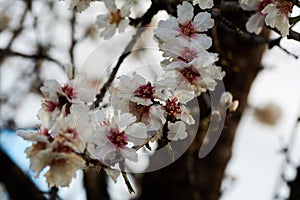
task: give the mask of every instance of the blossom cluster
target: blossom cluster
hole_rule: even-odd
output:
[[[69,77],[69,81],[62,85],[54,80],[46,80],[41,90],[45,97],[42,103],[42,107],[38,114],[41,124],[37,131],[17,131],[20,136],[34,144],[25,150],[31,162],[30,168],[38,174],[47,166],[51,166],[45,176],[50,187],[55,186],[68,186],[78,170],[90,167],[102,167],[115,182],[125,162],[138,162],[138,150],[153,141],[160,140],[162,144],[167,145],[172,141],[183,140],[189,136],[185,126],[194,124],[195,120],[187,107],[187,103],[208,90],[213,91],[217,85],[217,81],[222,79],[226,73],[215,64],[218,59],[218,55],[208,51],[212,44],[212,39],[205,33],[214,26],[214,21],[209,12],[200,12],[195,15],[193,5],[185,1],[177,7],[178,17],[171,17],[164,21],[160,21],[157,28],[154,32],[154,38],[164,58],[161,63],[164,73],[161,79],[150,81],[135,72],[129,75],[121,75],[116,82],[109,90],[110,106],[103,108],[94,104],[96,99],[94,91],[86,86],[86,75],[80,72],[74,77]],[[113,1],[104,1],[111,15],[98,17],[99,21],[112,20],[116,20],[126,12],[117,9]],[[226,93],[223,97],[221,111],[231,110],[236,110],[237,104],[232,102],[232,96]],[[80,11],[84,9],[92,1],[83,1],[87,4],[74,0],[72,6]],[[122,22],[115,24],[111,21],[106,21],[108,26],[117,26]],[[104,31],[103,36],[111,30],[116,28],[107,27]]]
[[[286,0],[239,0],[239,3],[242,9],[248,11],[254,11],[255,13],[248,20],[246,24],[246,28],[248,32],[258,34],[260,33],[264,24],[265,24],[272,28],[276,28],[280,33],[284,37],[288,35],[290,26],[289,21],[289,17],[291,16],[293,5],[292,1]],[[92,2],[98,1],[104,3],[108,11],[108,14],[101,14],[97,16],[96,25],[99,29],[103,29],[100,35],[102,37],[105,39],[109,39],[115,34],[117,29],[122,33],[129,24],[130,14],[130,9],[134,4],[138,4],[136,0],[124,0],[122,5],[119,9],[116,5],[115,0],[71,0],[69,7],[72,10],[76,10],[77,12],[81,12],[88,8]],[[213,8],[214,4],[213,0],[193,0],[193,4],[199,6],[202,10],[211,9]],[[186,13],[184,14],[192,16],[193,13]],[[196,17],[200,18],[201,16]],[[188,10],[184,11],[188,12]]]
[[[288,35],[290,26],[289,22],[289,18],[292,12],[293,5],[291,1],[281,0],[249,0],[247,1],[243,0],[239,0],[242,9],[249,11],[255,11],[256,13],[251,16],[248,20],[246,24],[246,29],[251,33],[259,34],[263,27],[264,23],[272,28],[275,28],[279,30],[281,35],[284,37]]]

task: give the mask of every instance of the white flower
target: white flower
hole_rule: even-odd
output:
[[[69,7],[70,11],[71,10],[75,9],[77,13],[78,12],[80,13],[85,10],[89,7],[91,2],[96,1],[94,0],[71,0]]]
[[[175,95],[175,97],[167,99],[166,102],[165,106],[163,107],[165,111],[165,115],[166,119],[174,123],[175,121],[180,120],[184,122],[189,125],[194,124],[195,122],[192,116],[192,115],[189,114],[185,106],[183,105],[179,102],[177,97]]]
[[[210,53],[205,50],[199,43],[193,41],[189,41],[182,38],[176,38],[178,39],[169,40],[161,45],[160,44],[160,49],[164,52],[163,56],[168,58],[164,60],[161,63],[163,67],[166,67],[166,70],[175,69],[185,67],[192,65],[195,61],[195,60],[200,59],[204,62],[204,65],[209,65],[214,62],[217,61],[217,54]]]
[[[174,123],[169,123],[168,126],[169,131],[168,132],[168,136],[167,136],[169,140],[173,140],[175,141],[179,139],[183,139],[187,137],[188,135],[187,131],[186,133],[186,128],[184,122],[180,121],[178,121]]]
[[[176,97],[181,104],[185,104],[192,100],[195,96],[194,92],[192,91],[186,90],[182,90],[178,88],[178,83],[175,78],[169,77],[168,76],[163,79],[156,82],[155,85],[157,89],[158,93],[158,97],[159,99],[164,101],[167,99],[172,98],[176,96]]]
[[[69,186],[72,180],[72,178],[75,178],[77,170],[82,169],[85,167],[85,160],[76,154],[60,153],[53,159],[52,159],[50,165],[49,163],[50,168],[46,174],[45,173],[46,180],[48,183],[48,187],[50,188],[54,186],[58,187],[62,187]],[[43,155],[46,156],[48,155]]]
[[[259,34],[261,31],[263,27],[264,23],[265,16],[260,13],[255,13],[257,14],[252,15],[248,20],[246,24],[246,30],[251,33]]]
[[[142,105],[150,105],[153,103],[152,100],[156,95],[156,91],[155,87],[150,81],[146,82],[146,80],[141,76],[133,72],[132,77],[125,75],[120,76],[119,79],[120,80],[119,84],[111,89],[111,93],[115,93],[113,94],[122,101],[126,101],[131,100],[129,101],[135,102]]]
[[[91,155],[95,158],[99,160],[109,166],[112,166],[119,162],[123,162],[126,158],[131,161],[137,162],[138,158],[136,151],[128,146],[130,142],[136,145],[141,145],[146,140],[147,136],[147,129],[145,124],[141,123],[135,123],[136,119],[132,114],[126,113],[121,114],[119,111],[118,114],[113,116],[112,119],[110,119],[108,124],[98,127],[94,133],[90,136],[88,143],[88,150]]]
[[[79,153],[83,153],[84,151],[85,145],[81,139],[79,135],[79,131],[78,128],[80,128],[80,132],[81,136],[86,134],[84,133],[89,131],[88,127],[84,127],[80,124],[87,124],[83,117],[82,119],[78,125],[76,124],[72,115],[68,115],[67,117],[62,118],[58,118],[58,119],[50,131],[51,135],[56,139],[58,138],[56,137],[62,137],[59,139],[63,139],[64,145],[70,147],[74,151]]]
[[[259,34],[263,28],[265,16],[262,12],[262,11],[265,7],[267,5],[273,2],[273,0],[250,0],[246,1],[242,0],[239,0],[240,5],[242,8],[243,9],[249,11],[256,11],[256,13],[251,16],[248,20],[246,24],[246,30],[251,33]]]
[[[48,98],[53,101],[52,103],[54,104],[59,103],[61,107],[67,102],[72,103],[78,103],[83,102],[87,103],[92,102],[94,98],[94,94],[93,90],[86,87],[86,78],[87,78],[85,73],[78,73],[74,79],[68,81],[67,83],[62,86],[55,80],[46,80],[41,88],[42,93],[44,94],[46,98]]]
[[[136,117],[138,122],[142,122],[146,124],[149,131],[158,130],[162,125],[163,116],[163,112],[160,108],[160,105],[155,103],[155,99],[159,98],[160,95],[156,89],[156,83],[147,82],[144,78],[137,74],[133,72],[132,77],[124,75],[120,76],[120,81],[117,86],[111,88],[110,92],[111,94],[111,104],[113,108],[121,110],[123,112],[130,112]]]
[[[272,28],[277,28],[281,33],[283,37],[287,36],[289,32],[289,21],[288,17],[290,16],[292,9],[292,3],[288,1],[274,0],[251,0],[247,1],[239,0],[241,7],[245,10],[252,11],[252,10],[257,12],[249,18],[246,24],[246,29],[251,33],[259,34],[261,31],[264,23]]]
[[[178,85],[176,89],[181,90],[193,91],[195,96],[197,96],[206,91],[207,89],[213,91],[217,84],[216,80],[221,80],[225,76],[225,72],[222,72],[220,67],[215,66],[214,63],[217,58],[214,54],[205,54],[208,55],[207,60],[203,57],[199,59],[195,59],[192,64],[188,65],[175,65],[171,63],[164,68],[167,70],[166,75],[169,76],[174,77]]]
[[[166,118],[162,121],[169,121],[173,123],[176,121],[180,120],[190,125],[194,123],[195,122],[193,118],[188,112],[184,105],[185,104],[190,101],[195,97],[193,91],[192,91],[177,89],[178,84],[175,80],[170,77],[167,78],[162,80],[161,80],[156,83],[159,92],[160,90],[162,95],[161,94],[160,98],[162,102],[161,103],[163,104],[162,108],[164,112],[164,118]]]
[[[200,12],[195,17],[193,13],[194,9],[192,5],[185,0],[182,5],[178,5],[177,10],[178,18],[172,17],[165,21],[161,21],[158,23],[158,27],[155,31],[155,38],[161,43],[165,42],[171,38],[183,37],[187,39],[191,39],[195,40],[199,43],[206,49],[210,47],[212,43],[212,39],[203,33],[214,26],[214,21],[211,16],[208,12]]]
[[[49,187],[56,186],[68,186],[70,183],[72,178],[76,176],[76,170],[85,168],[85,160],[76,154],[73,150],[74,145],[70,141],[70,137],[64,135],[60,135],[54,138],[48,131],[49,130],[44,129],[43,131],[27,131],[29,132],[19,131],[17,132],[19,136],[23,137],[23,139],[28,140],[34,142],[34,144],[26,149],[26,153],[28,158],[30,158],[30,169],[36,173],[35,178],[37,178],[42,170],[47,166],[50,166],[50,168],[46,174],[45,174]]]
[[[58,100],[58,96],[57,94],[61,87],[59,83],[55,80],[48,80],[44,81],[44,84],[40,89],[43,95],[48,98],[52,100],[56,101]]]
[[[104,0],[104,2],[108,10],[109,14],[103,15],[98,15],[97,18],[96,22],[96,26],[101,29],[105,29],[101,32],[100,36],[104,38],[104,39],[108,39],[112,37],[115,33],[117,28],[118,28],[119,32],[123,32],[128,24],[129,24],[129,19],[127,19],[130,13],[130,4],[124,3],[121,9],[118,9],[115,3],[115,0]]]
[[[235,110],[237,109],[239,104],[238,100],[233,101],[233,97],[231,93],[229,92],[225,92],[221,95],[219,103],[219,109],[220,109],[224,111],[229,110],[231,112],[237,111]]]
[[[286,37],[289,33],[289,26],[290,28],[289,21],[289,17],[292,11],[292,6],[293,6],[292,2],[286,1],[280,1],[278,0],[273,3],[267,5],[262,11],[262,13],[266,15],[265,19],[265,23],[269,26],[273,28],[277,28],[280,32],[282,36],[282,37]]]
[[[201,9],[207,9],[212,8],[214,4],[213,1],[214,0],[193,0],[193,4],[195,5],[198,4]]]

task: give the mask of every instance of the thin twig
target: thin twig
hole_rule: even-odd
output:
[[[94,104],[95,107],[99,105],[99,104],[103,99],[108,89],[115,78],[118,71],[121,65],[127,56],[130,55],[132,50],[138,39],[146,29],[145,26],[151,22],[152,18],[159,10],[159,6],[153,3],[152,2],[151,6],[144,15],[143,17],[139,18],[140,19],[134,23],[137,27],[137,31],[133,36],[131,40],[127,45],[125,49],[119,58],[117,63],[113,69],[108,79],[104,85],[102,87],[100,91],[101,92],[96,95],[96,100]]]
[[[74,10],[72,13],[71,21],[70,19],[71,31],[71,44],[69,49],[70,61],[71,65],[72,63],[72,78],[76,77],[75,76],[75,71],[74,54],[74,49],[77,42],[75,38],[75,32],[76,18],[76,14]]]
[[[7,56],[15,56],[22,57],[24,58],[37,60],[38,59],[44,59],[54,63],[58,65],[63,68],[63,64],[59,61],[53,58],[48,55],[40,54],[26,54],[18,52],[13,51],[9,49],[1,49],[0,47],[0,60],[6,57]]]

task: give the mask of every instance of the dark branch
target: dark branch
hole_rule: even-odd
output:
[[[48,55],[42,54],[44,53],[34,54],[26,54],[18,52],[13,51],[9,49],[1,49],[0,47],[0,60],[1,60],[8,56],[13,56],[22,57],[24,58],[37,60],[40,59],[44,59],[54,63],[63,68],[63,64],[59,61],[53,58]]]
[[[23,173],[0,148],[0,182],[4,183],[9,194],[11,199],[25,199],[23,198],[29,199],[42,200],[46,200],[46,199],[43,195],[36,187],[31,181],[28,176]]]
[[[72,76],[74,79],[75,74],[75,70],[74,55],[74,49],[77,42],[75,39],[75,32],[76,18],[76,14],[74,10],[72,13],[71,21],[70,19],[71,31],[71,44],[69,49],[70,61],[71,65],[72,63]]]
[[[115,78],[116,75],[121,65],[125,59],[131,52],[138,39],[141,35],[146,29],[145,26],[151,22],[152,18],[159,10],[160,9],[158,5],[154,3],[153,2],[151,6],[143,16],[134,22],[131,23],[137,27],[137,31],[134,35],[131,40],[127,45],[121,56],[119,58],[117,63],[113,69],[108,79],[104,85],[102,87],[99,94],[96,95],[96,100],[94,104],[94,106],[98,106],[100,102],[102,102],[103,99],[106,93],[106,92]]]

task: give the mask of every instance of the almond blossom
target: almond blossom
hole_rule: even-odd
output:
[[[140,122],[136,123],[136,117],[129,113],[124,113],[118,112],[117,114],[112,116],[111,119],[108,119],[91,134],[87,141],[88,145],[88,151],[92,157],[99,160],[108,166],[113,166],[117,163],[124,162],[126,159],[131,161],[138,162],[138,156],[135,150],[129,147],[130,143],[133,145],[138,145],[143,144],[147,137],[147,130],[146,125]]]
[[[194,60],[192,64],[187,65],[185,64],[181,64],[177,65],[170,62],[171,63],[163,68],[166,70],[166,76],[174,77],[178,84],[177,89],[193,91],[196,96],[200,95],[203,92],[210,89],[212,92],[217,84],[216,80],[222,80],[225,74],[220,67],[218,67],[213,63],[218,59],[211,53],[212,57],[205,57]]]
[[[194,5],[198,4],[201,9],[208,9],[213,7],[214,5],[214,4],[213,0],[193,0],[193,3]]]
[[[100,36],[104,38],[105,39],[110,39],[115,33],[118,28],[119,32],[123,32],[128,24],[129,24],[129,20],[128,17],[130,13],[130,5],[132,5],[128,3],[124,3],[122,7],[120,9],[116,7],[115,0],[104,0],[105,5],[108,10],[109,13],[105,15],[101,15],[103,14],[97,16],[96,25],[99,29],[105,29],[101,32]]]
[[[94,94],[93,90],[87,87],[86,88],[86,83],[87,75],[84,73],[78,73],[75,78],[70,80],[66,83],[62,85],[61,85],[55,80],[46,80],[41,88],[41,90],[44,96],[49,99],[55,102],[55,101],[59,101],[59,103],[63,104],[67,102],[72,103],[78,103],[82,102],[87,103],[92,102],[94,98]]]
[[[289,17],[292,11],[292,3],[288,1],[282,0],[250,0],[247,2],[240,0],[241,7],[245,10],[252,11],[256,11],[256,13],[249,18],[246,24],[246,29],[251,33],[259,34],[263,27],[264,23],[269,26],[273,28],[277,28],[280,32],[283,37],[287,36],[289,31],[289,21],[288,17]]]
[[[166,67],[169,69],[174,69],[178,68],[192,65],[197,59],[200,59],[208,63],[204,65],[208,65],[216,61],[218,56],[217,54],[207,52],[202,46],[198,43],[194,41],[189,41],[182,38],[176,38],[178,39],[169,40],[166,42],[160,45],[160,50],[163,51],[163,56],[167,58],[161,62],[162,66],[162,67]]]
[[[27,157],[30,158],[30,169],[36,173],[35,177],[38,177],[40,173],[46,166],[50,166],[49,171],[45,174],[49,187],[56,186],[68,186],[72,179],[76,177],[76,171],[85,167],[85,160],[75,152],[80,149],[77,143],[73,143],[72,137],[76,137],[75,131],[70,131],[67,129],[60,133],[55,138],[50,134],[46,128],[42,130],[34,131],[18,131],[17,134],[22,137],[26,140],[34,142],[32,146],[27,148],[26,151]]]
[[[111,88],[110,92],[111,96],[111,104],[113,108],[118,109],[123,112],[130,112],[136,117],[138,122],[142,122],[146,124],[149,131],[158,130],[162,126],[164,118],[163,117],[163,112],[161,109],[161,105],[154,101],[161,96],[160,91],[155,88],[157,88],[156,83],[147,82],[143,77],[133,72],[132,76],[123,75],[119,78],[120,82],[116,86]]]
[[[269,4],[273,2],[273,0],[252,0],[246,1],[240,0],[239,2],[242,9],[249,11],[256,11],[256,13],[251,16],[248,20],[246,24],[246,28],[248,32],[258,34],[260,33],[263,27],[264,23],[265,16],[262,12],[263,9]]]
[[[71,0],[69,7],[70,10],[77,10],[75,11],[80,13],[85,10],[90,6],[90,3],[96,1],[96,0]],[[97,0],[98,1],[100,0]]]
[[[191,116],[186,108],[179,100],[175,95],[174,97],[173,97],[166,99],[166,102],[163,108],[165,112],[165,116],[166,120],[170,121],[170,122],[174,123],[179,120],[184,122],[189,125],[194,124],[195,122],[192,116]]]
[[[275,28],[279,30],[283,38],[290,34],[289,33],[289,28],[290,26],[289,21],[289,17],[292,11],[292,6],[293,6],[292,2],[283,0],[275,0],[274,3],[268,4],[262,11],[262,13],[266,15],[265,20],[266,25],[270,26],[271,28]]]
[[[204,32],[208,31],[208,29],[212,28],[214,24],[214,20],[210,17],[212,16],[207,12],[201,12],[194,16],[194,9],[192,5],[185,0],[182,4],[177,6],[177,10],[178,18],[172,17],[165,21],[160,21],[158,24],[158,28],[153,32],[155,33],[154,37],[161,43],[165,42],[171,38],[183,37],[189,40],[193,39],[194,40],[201,44],[203,48],[207,49],[211,46],[212,42],[211,38],[207,36]]]

